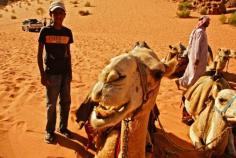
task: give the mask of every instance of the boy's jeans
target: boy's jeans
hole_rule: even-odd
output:
[[[59,128],[60,130],[64,130],[67,129],[69,112],[70,108],[71,101],[70,90],[70,81],[68,75],[55,75],[47,74],[47,78],[49,81],[50,82],[49,86],[46,87],[46,92],[47,104],[46,102],[47,110],[47,117],[46,130],[48,133],[52,133],[55,131],[56,119],[56,109],[57,99],[59,95],[60,100],[59,105],[60,103],[60,123]]]

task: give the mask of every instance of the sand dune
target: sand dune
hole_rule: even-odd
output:
[[[72,29],[74,36],[74,42],[71,48],[72,52],[73,75],[72,90],[72,103],[69,123],[69,127],[74,133],[74,139],[69,140],[58,134],[57,137],[58,143],[50,145],[44,143],[44,131],[46,119],[45,96],[45,89],[40,83],[40,78],[37,63],[37,45],[38,33],[23,32],[21,29],[21,21],[26,18],[37,18],[48,17],[47,8],[50,1],[42,1],[30,0],[30,5],[25,2],[18,2],[8,6],[4,9],[0,10],[0,39],[1,43],[0,50],[0,98],[0,158],[88,158],[93,157],[94,151],[92,150],[86,151],[83,147],[87,140],[84,130],[79,130],[75,122],[74,114],[75,110],[85,97],[92,86],[96,81],[98,74],[110,58],[132,48],[135,41],[145,40],[161,59],[168,51],[168,45],[177,43],[180,41],[186,44],[190,33],[195,25],[199,16],[199,13],[192,13],[192,18],[188,19],[178,19],[175,14],[177,4],[166,0],[151,0],[147,1],[139,0],[121,0],[112,2],[108,0],[91,0],[92,7],[86,8],[84,6],[85,1],[81,1],[76,5],[66,1],[67,13],[65,24]],[[160,140],[160,149],[163,157],[167,156],[172,157],[203,157],[203,154],[192,150],[192,146],[188,137],[188,131],[189,127],[180,122],[181,115],[180,100],[182,92],[177,90],[173,80],[164,78],[161,84],[160,92],[157,99],[157,104],[161,113],[160,120],[166,131],[166,135],[162,135],[160,129],[157,135]],[[228,25],[221,25],[218,19],[220,16],[211,16],[211,24],[207,31],[209,42],[214,52],[219,48],[224,47],[236,50],[236,28]],[[230,82],[233,88],[236,89],[236,60],[230,60],[229,67],[226,77]],[[81,16],[77,13],[83,9],[88,10],[92,14],[88,16]],[[36,9],[43,8],[46,12],[42,15],[37,15]],[[167,140],[166,136],[177,145],[177,146]],[[16,19],[11,19],[12,15],[16,16]]]

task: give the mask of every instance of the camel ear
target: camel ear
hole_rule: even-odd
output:
[[[228,55],[232,58],[236,58],[236,51],[234,50],[230,50],[230,55]]]
[[[146,48],[150,49],[150,48],[145,41],[141,41],[140,44],[140,46]]]
[[[186,48],[180,41],[179,45],[181,49],[181,51],[187,50],[186,49]]]
[[[180,41],[178,44],[180,48],[183,46],[183,45]]]
[[[216,99],[217,95],[220,90],[220,86],[218,84],[214,84],[212,88],[212,94],[211,94],[214,99]]]
[[[139,41],[137,41],[136,43],[135,41],[134,48],[137,46],[139,46]]]

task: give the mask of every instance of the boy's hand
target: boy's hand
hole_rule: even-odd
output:
[[[49,84],[49,80],[48,82],[47,78],[45,74],[42,74],[41,77],[41,84],[44,86],[48,86]]]

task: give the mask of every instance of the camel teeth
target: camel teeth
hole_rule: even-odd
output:
[[[118,111],[118,112],[122,112],[124,110],[124,106],[122,106]]]

